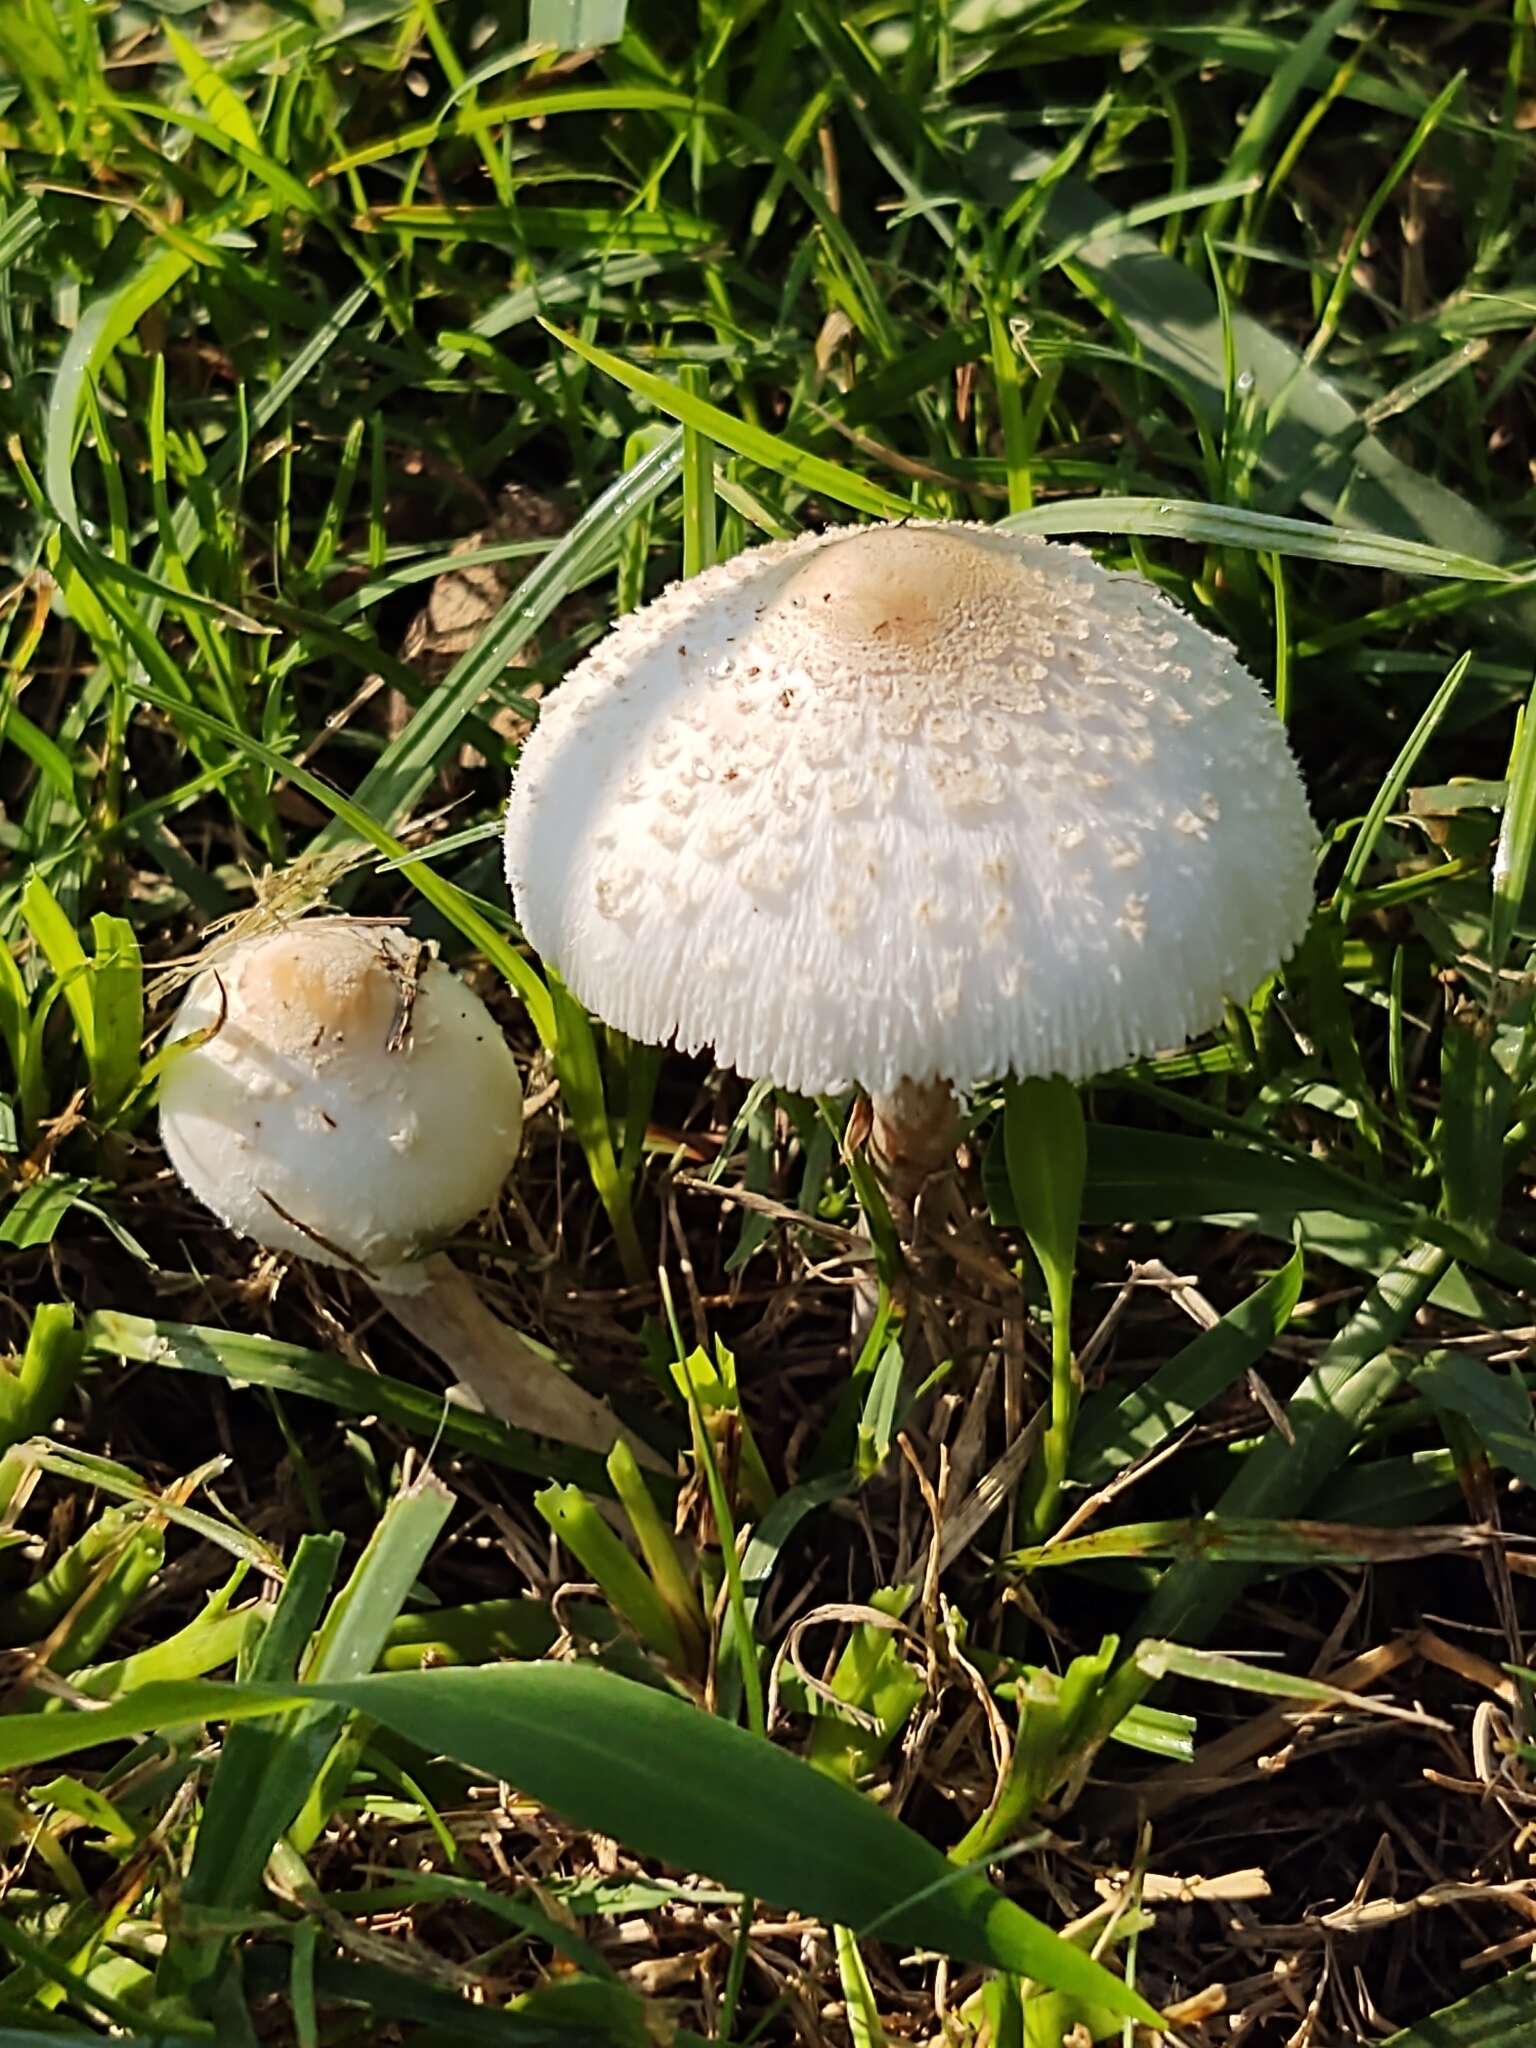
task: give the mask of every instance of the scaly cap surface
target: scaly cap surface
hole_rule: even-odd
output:
[[[1219,1020],[1225,998],[1245,998],[1301,938],[1312,901],[1313,824],[1285,735],[1262,691],[1224,643],[1178,610],[1141,576],[1102,570],[1085,551],[982,527],[922,523],[838,530],[754,549],[670,590],[625,620],[560,684],[523,752],[508,809],[505,858],[525,934],[593,1012],[642,1041],[712,1049],[720,1064],[806,1092],[941,1079],[963,1086],[1006,1072],[1085,1077],[1182,1040]]]

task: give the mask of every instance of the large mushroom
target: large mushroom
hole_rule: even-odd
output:
[[[1283,728],[1232,650],[1138,575],[1104,570],[1084,550],[969,524],[923,523],[829,531],[755,549],[669,590],[621,622],[558,688],[522,754],[506,819],[506,865],[523,931],[589,1009],[637,1039],[713,1051],[718,1063],[802,1092],[869,1091],[873,1152],[899,1206],[952,1157],[956,1089],[1005,1074],[1086,1078],[1205,1030],[1279,964],[1303,934],[1312,898],[1313,823]]]
[[[358,1273],[399,1321],[433,1350],[493,1414],[526,1428],[603,1451],[623,1433],[609,1411],[489,1312],[464,1274],[432,1247],[492,1203],[516,1158],[521,1138],[522,1092],[510,1049],[480,997],[418,942],[393,924],[320,916],[216,949],[191,984],[174,1021],[171,1041],[191,1041],[166,1064],[160,1099],[162,1141],[183,1183],[229,1227],[263,1246]]]

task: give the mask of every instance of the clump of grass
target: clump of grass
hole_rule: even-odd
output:
[[[456,5],[142,16],[15,0],[0,22],[0,420],[8,587],[0,598],[0,1065],[8,1367],[0,1383],[0,1629],[10,1647],[0,2037],[159,2040],[886,2040],[1049,2041],[1114,2034],[1143,1997],[1190,2029],[1225,2006],[1243,2040],[1356,2040],[1472,1994],[1464,2024],[1516,2039],[1530,1861],[1526,1493],[1536,1470],[1528,1353],[1532,792],[1529,317],[1519,234],[1532,198],[1530,11],[1227,9],[787,4],[536,6],[529,41]],[[522,733],[574,657],[666,577],[819,522],[919,512],[1085,538],[1218,626],[1274,685],[1321,823],[1318,914],[1305,950],[1220,1033],[1088,1090],[1080,1214],[999,1093],[972,1104],[957,1226],[907,1289],[881,1242],[881,1310],[859,1358],[846,1337],[873,1196],[844,1106],[775,1095],[604,1034],[520,945],[497,870],[496,815]],[[282,1270],[221,1238],[177,1193],[150,1126],[164,991],[221,920],[272,914],[274,885],[412,923],[480,979],[528,1070],[530,1162],[498,1218],[457,1250],[492,1295],[679,1461],[676,1491],[448,1405],[346,1275]],[[484,575],[468,640],[435,657],[431,605]],[[531,490],[564,509],[533,531],[512,516]]]

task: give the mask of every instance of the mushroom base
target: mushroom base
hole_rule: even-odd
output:
[[[926,1181],[951,1167],[956,1145],[959,1117],[955,1097],[947,1081],[917,1082],[902,1080],[892,1091],[872,1097],[873,1119],[869,1144],[870,1156],[890,1200],[897,1225],[904,1237],[908,1234],[917,1197]]]

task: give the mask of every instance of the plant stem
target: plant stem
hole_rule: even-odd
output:
[[[1035,1539],[1042,1541],[1049,1535],[1059,1495],[1067,1473],[1081,1389],[1071,1338],[1072,1277],[1070,1270],[1047,1275],[1052,1324],[1051,1416],[1039,1452],[1039,1481],[1029,1516]]]
[[[1051,1399],[1049,1424],[1025,1486],[1026,1511],[1037,1541],[1047,1535],[1067,1473],[1080,1393],[1080,1379],[1071,1347],[1071,1315],[1077,1242],[1086,1169],[1086,1136],[1082,1103],[1076,1086],[1054,1076],[1009,1083],[1005,1100],[1003,1139],[1009,1182],[1021,1224],[1045,1279],[1051,1314]]]

